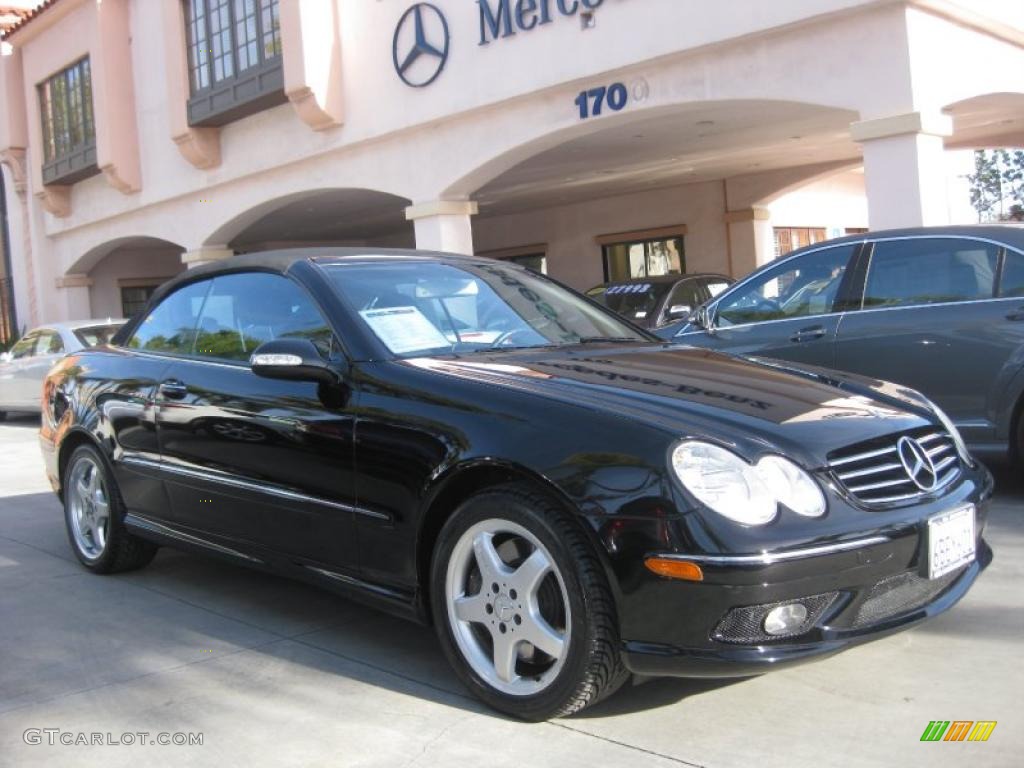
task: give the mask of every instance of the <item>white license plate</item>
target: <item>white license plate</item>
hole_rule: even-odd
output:
[[[974,560],[975,556],[975,509],[973,505],[968,505],[931,518],[928,522],[929,565],[928,574],[929,579],[936,579]]]

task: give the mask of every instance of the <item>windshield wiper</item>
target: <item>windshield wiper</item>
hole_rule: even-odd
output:
[[[584,344],[607,343],[638,342],[648,341],[638,337],[616,337],[592,336],[590,337],[582,337],[575,341],[566,343],[566,345]]]

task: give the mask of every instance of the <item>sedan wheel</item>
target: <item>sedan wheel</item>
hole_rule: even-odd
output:
[[[82,456],[75,464],[69,476],[67,488],[70,521],[75,545],[84,557],[91,560],[99,559],[104,552],[107,541],[107,534],[110,518],[110,503],[101,468],[91,456]]]
[[[111,573],[143,567],[152,560],[158,548],[155,544],[132,535],[123,524],[124,510],[116,483],[105,459],[93,445],[80,445],[71,455],[62,476],[66,526],[73,551],[81,563],[95,573]]]
[[[469,689],[490,706],[526,720],[542,720],[574,713],[612,693],[628,677],[619,657],[618,628],[611,591],[595,550],[580,525],[548,497],[526,486],[510,485],[482,491],[460,505],[440,530],[431,568],[431,604],[435,626],[447,658]]]

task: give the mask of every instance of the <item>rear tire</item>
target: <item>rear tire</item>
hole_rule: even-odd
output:
[[[66,526],[72,550],[82,565],[94,573],[103,574],[127,571],[145,567],[157,553],[158,545],[130,534],[124,525],[124,505],[108,463],[93,445],[83,445],[74,450],[68,462],[62,480]]]
[[[439,533],[431,568],[431,601],[434,623],[446,657],[470,692],[495,709],[525,720],[538,721],[573,714],[612,694],[629,677],[619,655],[618,625],[612,594],[602,567],[588,539],[560,507],[525,485],[508,485],[480,492],[461,504]]]

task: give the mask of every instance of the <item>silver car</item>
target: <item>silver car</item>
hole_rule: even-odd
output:
[[[89,347],[107,343],[124,323],[123,319],[108,319],[58,323],[43,326],[30,331],[7,352],[0,355],[0,420],[4,420],[9,412],[40,413],[42,383],[47,373],[54,363],[65,355]]]

